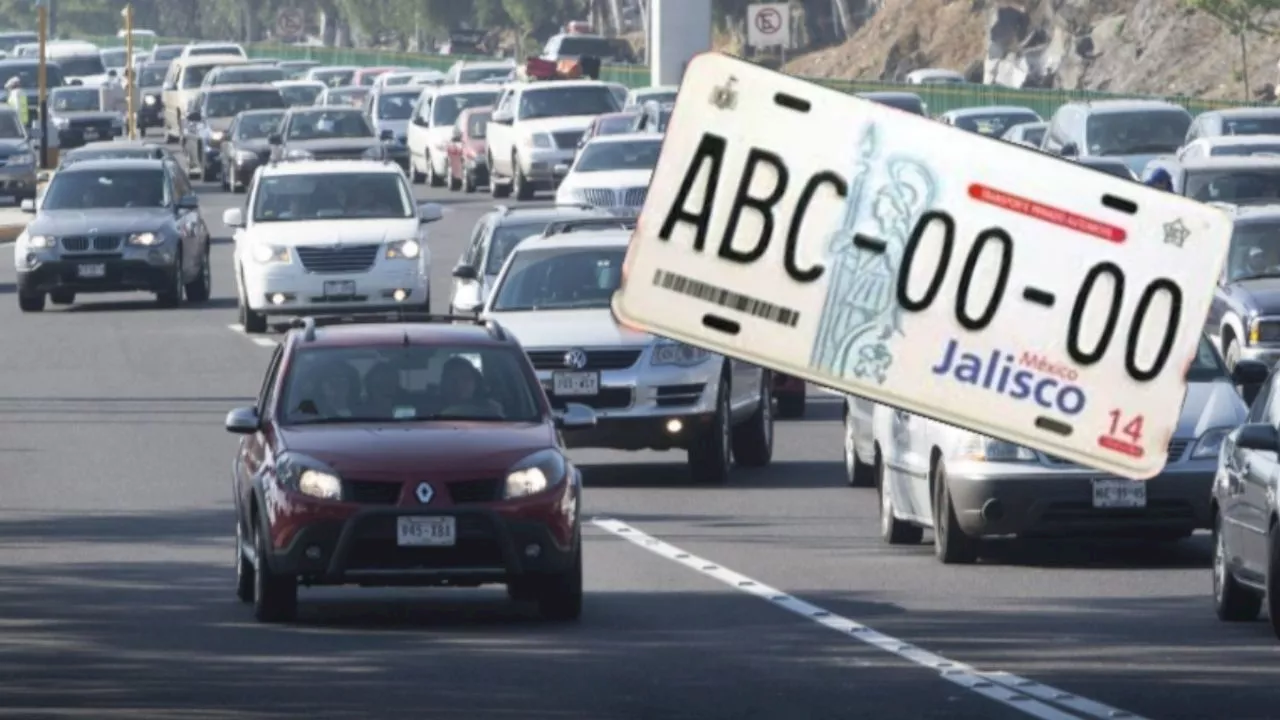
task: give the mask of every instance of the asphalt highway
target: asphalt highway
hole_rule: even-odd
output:
[[[252,402],[273,341],[247,337],[237,330],[229,232],[220,222],[223,210],[244,200],[203,185],[203,213],[215,232],[213,301],[164,311],[143,295],[86,297],[74,307],[23,316],[16,306],[12,253],[0,247],[0,309],[4,370],[0,375],[0,717],[41,718],[541,718],[704,720],[1111,718],[1268,720],[1276,717],[1280,646],[1263,623],[1225,626],[1212,615],[1208,539],[1202,535],[1176,545],[1002,545],[978,567],[942,567],[927,546],[892,550],[878,541],[875,491],[843,484],[838,400],[814,389],[805,419],[778,423],[774,466],[738,474],[723,489],[691,486],[681,454],[576,452],[586,473],[586,606],[577,625],[544,624],[499,590],[303,590],[299,622],[285,626],[260,626],[234,597],[230,467],[237,440],[221,428],[226,410]],[[450,272],[478,216],[491,205],[487,196],[419,189],[420,196],[444,203],[447,215],[432,227],[433,307],[446,308]]]

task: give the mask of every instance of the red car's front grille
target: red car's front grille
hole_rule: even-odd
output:
[[[371,505],[396,505],[400,500],[404,483],[398,481],[344,480],[343,501],[349,503]],[[450,500],[454,505],[492,502],[501,499],[503,478],[483,478],[478,479],[445,482]]]

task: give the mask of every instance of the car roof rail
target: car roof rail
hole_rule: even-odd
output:
[[[542,235],[544,238],[581,231],[600,230],[634,230],[637,225],[637,219],[633,217],[602,217],[598,218],[584,218],[551,222],[545,229]]]
[[[413,323],[464,324],[483,326],[496,340],[505,341],[509,338],[506,330],[496,321],[472,315],[437,314],[405,310],[400,310],[384,314],[341,315],[341,314],[307,316],[295,319],[290,326],[296,329],[301,329],[303,341],[308,342],[314,341],[316,328],[340,325]]]
[[[560,208],[590,210],[597,207],[586,203],[565,203],[545,202],[543,203],[522,203],[518,206],[514,207],[506,204],[498,204],[494,206],[494,211],[501,216],[505,216],[515,212],[541,210],[548,210]]]

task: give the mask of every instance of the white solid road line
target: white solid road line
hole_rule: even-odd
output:
[[[852,619],[840,616],[708,560],[689,553],[618,520],[607,518],[594,518],[592,524],[659,556],[677,563],[747,594],[763,599],[776,606],[915,664],[939,672],[941,678],[1040,720],[1146,720],[1137,715],[1005,672],[984,672],[965,664],[953,661],[877,631]]]
[[[263,337],[251,336],[243,332],[243,327],[239,324],[230,324],[226,327],[234,332],[243,336],[259,346],[267,348],[274,348],[279,344],[276,340],[269,337]]]

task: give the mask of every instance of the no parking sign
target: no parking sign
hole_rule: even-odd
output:
[[[747,11],[747,41],[749,46],[759,49],[771,47],[791,48],[790,18],[790,6],[786,3],[760,3],[749,5]]]

